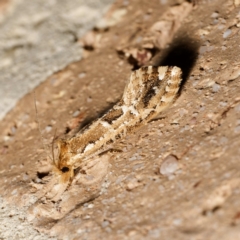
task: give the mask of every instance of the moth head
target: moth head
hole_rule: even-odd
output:
[[[53,163],[55,168],[55,173],[56,171],[60,174],[61,174],[64,181],[68,181],[73,178],[74,174],[74,170],[71,164],[70,163],[70,159],[72,155],[70,151],[69,145],[64,139],[60,139],[57,141],[58,151],[59,153],[57,159],[53,159]]]

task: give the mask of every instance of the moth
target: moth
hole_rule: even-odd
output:
[[[47,198],[58,200],[63,192],[69,187],[76,175],[80,173],[84,163],[91,161],[107,150],[112,143],[121,138],[136,131],[139,128],[143,126],[165,109],[176,99],[182,79],[182,72],[180,68],[176,67],[162,66],[158,67],[154,66],[146,66],[132,72],[124,90],[123,95],[119,102],[110,109],[107,113],[84,128],[73,137],[69,139],[60,139],[58,142],[59,157],[53,161],[53,166],[52,175],[53,179],[48,185]]]

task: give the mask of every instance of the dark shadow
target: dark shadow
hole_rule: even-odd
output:
[[[115,100],[117,101],[110,103],[100,111],[98,113],[91,116],[85,118],[81,124],[74,130],[74,134],[81,132],[89,128],[90,125],[94,122],[100,117],[101,117],[111,109],[119,100]],[[67,134],[69,132],[67,128],[66,127],[65,133]]]
[[[184,84],[188,78],[194,65],[195,65],[198,55],[198,50],[200,46],[200,43],[195,40],[185,36],[183,37],[176,38],[169,48],[164,50],[155,56],[153,60],[153,65],[158,66],[176,66],[182,69],[183,75],[182,74],[183,79],[180,90],[180,93]]]

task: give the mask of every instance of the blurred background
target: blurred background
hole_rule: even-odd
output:
[[[87,1],[81,0],[72,0],[68,1],[62,0],[47,0],[49,1],[35,0],[30,1],[24,0],[0,0],[0,95],[1,99],[0,104],[0,120],[14,107],[17,101],[43,81],[50,75],[66,66],[70,63],[81,59],[82,49],[79,43],[79,39],[100,20],[102,16],[109,8],[113,0],[91,0]]]

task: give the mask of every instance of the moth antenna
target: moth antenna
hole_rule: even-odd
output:
[[[56,135],[57,129],[55,129],[54,136],[52,142],[52,150],[51,148],[52,152],[52,160],[54,164],[55,165],[56,165],[54,153],[54,146],[56,138]]]
[[[38,130],[40,134],[41,140],[41,142],[47,156],[48,157],[46,145],[44,144],[44,140],[43,136],[41,132],[41,129],[39,120],[37,107],[36,102],[36,94],[34,90],[33,94],[34,92],[34,103],[35,107],[36,119],[38,127]]]

